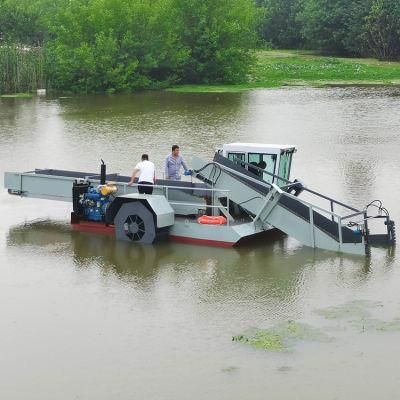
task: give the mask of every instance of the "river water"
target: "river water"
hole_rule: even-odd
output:
[[[284,235],[273,234],[269,240],[230,250],[168,243],[143,247],[115,242],[113,238],[71,232],[68,223],[70,204],[14,197],[2,190],[0,198],[0,398],[9,400],[196,399],[236,400],[267,399],[394,399],[400,397],[400,325],[400,260],[393,249],[373,249],[371,258],[344,256],[305,247]],[[187,162],[194,155],[210,159],[216,146],[235,141],[295,144],[299,147],[294,159],[292,174],[313,188],[360,208],[375,198],[381,199],[400,224],[400,131],[400,91],[395,89],[340,89],[287,89],[218,94],[147,93],[131,95],[78,97],[70,98],[0,99],[0,183],[4,171],[25,171],[43,167],[98,171],[100,157],[106,160],[109,172],[129,174],[142,152],[148,152],[162,175],[162,166],[171,144],[178,143]],[[293,337],[286,351],[268,351],[232,341],[232,337],[253,328],[269,328],[292,321],[327,336],[330,340],[311,340],[309,336]]]

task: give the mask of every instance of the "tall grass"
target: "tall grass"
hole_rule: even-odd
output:
[[[0,45],[0,94],[11,93],[32,92],[39,88],[46,88],[47,79],[45,71],[45,56],[43,48],[31,48],[21,47],[14,45]]]

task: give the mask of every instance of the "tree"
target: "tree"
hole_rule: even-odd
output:
[[[251,57],[251,52],[255,45],[256,40],[255,27],[255,8],[252,0],[174,0],[176,13],[175,18],[178,24],[178,35],[184,48],[188,51],[189,56],[184,64],[182,81],[193,83],[203,82],[207,83],[218,82],[237,82],[245,79]]]
[[[360,55],[364,54],[363,25],[364,18],[368,13],[370,8],[371,0],[305,0],[303,11],[298,15],[302,23],[302,33],[309,47],[330,53],[342,55]]]
[[[45,27],[41,24],[40,15],[40,9],[36,7],[36,3],[25,0],[16,1],[14,0],[0,0],[0,41],[4,42],[38,46],[43,42]]]
[[[303,6],[304,0],[263,0],[258,4],[265,8],[265,16],[260,28],[260,34],[263,39],[274,47],[281,48],[297,48],[302,47],[304,40],[301,32],[302,24],[298,17],[299,13],[303,10]]]
[[[366,46],[373,55],[381,59],[400,59],[400,4],[398,0],[375,0],[368,15],[365,19],[364,31],[364,37],[366,42]]]
[[[53,87],[63,90],[81,91],[128,90],[165,86],[175,82],[233,82],[244,78],[248,68],[255,37],[254,22],[254,5],[251,0],[74,0],[60,5],[55,17],[49,21],[49,39],[46,45],[49,62],[49,70]]]
[[[139,0],[76,0],[60,8],[50,29],[52,39],[47,44],[50,73],[54,87],[62,90],[83,91],[88,92],[110,90],[130,90],[151,87],[161,82],[170,82],[176,80],[180,67],[188,56],[174,30],[174,22],[170,18],[172,2],[168,0],[143,1]]]

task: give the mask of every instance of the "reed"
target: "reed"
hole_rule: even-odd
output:
[[[47,79],[45,69],[45,54],[43,48],[33,47],[23,47],[15,45],[0,45],[0,94],[28,92],[33,92],[40,88],[46,88],[47,84]]]

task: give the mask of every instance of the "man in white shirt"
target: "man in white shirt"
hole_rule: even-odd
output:
[[[149,158],[147,154],[143,154],[141,158],[142,161],[137,164],[132,173],[131,179],[128,184],[130,187],[134,182],[136,176],[139,175],[138,180],[138,192],[142,194],[152,194],[153,190],[152,186],[155,182],[155,167],[153,162],[149,161]]]

